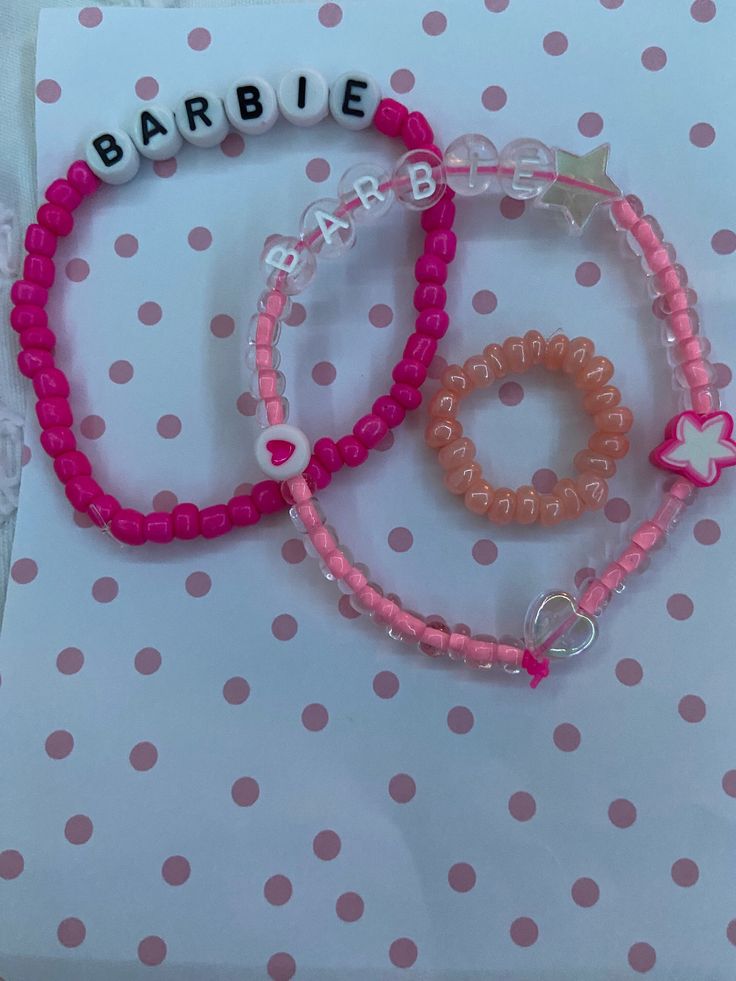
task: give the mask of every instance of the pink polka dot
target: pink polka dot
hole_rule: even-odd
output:
[[[481,98],[482,105],[489,111],[499,111],[507,104],[507,93],[501,86],[493,85],[486,88],[483,92]]]
[[[712,20],[716,15],[717,9],[714,0],[694,0],[691,6],[690,11],[692,18],[699,23],[706,23]]]
[[[416,944],[409,938],[398,938],[391,943],[389,950],[389,957],[391,962],[395,967],[404,968],[412,967],[416,961],[418,954],[418,950]]]
[[[485,0],[485,5],[488,11],[495,13],[499,13],[505,11],[509,4],[509,0]]]
[[[591,287],[597,284],[601,277],[601,270],[597,263],[591,261],[587,261],[578,265],[575,271],[575,278],[578,284],[584,287]]]
[[[165,960],[167,953],[167,948],[166,944],[162,938],[154,935],[146,937],[139,942],[137,951],[139,960],[146,966],[158,966]]]
[[[191,868],[189,861],[185,857],[178,855],[168,857],[164,862],[161,871],[164,881],[168,884],[174,886],[179,886],[186,882],[190,876]]]
[[[267,880],[264,886],[264,897],[271,905],[280,906],[288,902],[292,895],[293,890],[291,881],[285,875],[274,875]]]
[[[281,553],[283,559],[290,564],[297,564],[303,561],[306,556],[306,550],[304,544],[300,539],[295,538],[287,540],[282,546]]]
[[[238,398],[236,404],[238,411],[243,415],[247,417],[251,417],[255,416],[258,402],[249,392],[243,392]]]
[[[445,15],[438,11],[432,11],[424,16],[422,23],[423,31],[430,36],[437,36],[442,34],[446,30],[447,24],[447,19]]]
[[[576,571],[574,579],[575,585],[579,588],[588,580],[595,577],[595,569],[588,567],[584,567]]]
[[[323,730],[327,725],[329,718],[327,710],[322,704],[316,703],[312,703],[304,708],[302,712],[301,719],[303,725],[308,731],[315,732]]]
[[[736,797],[736,768],[735,770],[726,771],[722,779],[722,788],[727,795],[732,797]]]
[[[381,671],[374,676],[373,683],[373,689],[376,695],[383,699],[391,699],[396,695],[399,689],[399,679],[392,671]]]
[[[595,905],[598,901],[600,895],[600,891],[596,882],[590,878],[583,877],[576,880],[573,884],[571,890],[571,895],[574,902],[579,906],[585,908],[589,908]]]
[[[402,553],[407,551],[413,546],[413,536],[409,529],[402,527],[396,527],[389,532],[388,539],[389,547],[394,551]]]
[[[354,608],[351,603],[349,595],[341,595],[338,601],[338,611],[344,618],[352,620],[360,617],[361,613]]]
[[[108,371],[108,374],[111,381],[117,384],[125,384],[131,380],[134,374],[134,369],[131,363],[126,360],[119,360],[112,363]]]
[[[36,96],[42,102],[49,104],[57,102],[61,96],[62,91],[60,85],[55,80],[49,79],[44,79],[39,81],[36,87]]]
[[[178,499],[176,494],[169,490],[163,490],[156,493],[152,500],[153,509],[156,511],[172,511],[174,507],[178,504]]]
[[[220,144],[220,151],[227,157],[232,158],[236,158],[242,155],[245,149],[245,141],[242,135],[237,133],[229,133]]]
[[[534,920],[528,917],[520,917],[513,921],[510,927],[510,936],[512,940],[517,946],[526,947],[532,946],[538,938],[538,927]]]
[[[325,27],[330,28],[337,26],[341,22],[343,14],[342,10],[339,4],[333,2],[323,3],[319,9],[318,14],[318,18],[321,25]]]
[[[313,849],[315,856],[324,861],[330,861],[337,857],[341,848],[341,841],[339,836],[334,830],[326,829],[318,833],[313,840]]]
[[[570,723],[562,723],[555,728],[553,735],[553,740],[556,747],[564,752],[573,752],[579,747],[581,740],[581,735],[579,729],[574,725]]]
[[[292,639],[297,634],[298,626],[296,619],[292,616],[288,614],[279,614],[273,621],[271,627],[272,633],[275,638],[282,641],[287,641]]]
[[[637,816],[637,812],[636,808],[632,802],[626,799],[616,799],[609,805],[608,814],[609,819],[614,826],[623,829],[630,827],[636,820]]]
[[[65,275],[71,282],[78,283],[82,282],[88,277],[90,270],[89,264],[83,259],[78,257],[70,259],[66,264],[65,269]]]
[[[66,730],[56,730],[49,735],[45,742],[45,749],[48,756],[53,759],[60,760],[69,756],[73,749],[74,745],[74,740],[72,734]]]
[[[233,496],[245,496],[249,495],[252,491],[253,485],[250,483],[245,482],[240,484],[235,488]]]
[[[713,250],[720,255],[729,255],[736,251],[736,233],[730,229],[721,229],[712,236],[711,243]]]
[[[159,92],[159,85],[156,79],[150,76],[145,76],[138,79],[135,84],[135,91],[137,96],[142,100],[147,101],[156,98]]]
[[[689,132],[689,138],[691,143],[698,148],[706,148],[712,145],[715,139],[716,134],[713,126],[704,122],[693,124]]]
[[[553,470],[546,468],[540,468],[532,475],[532,485],[538,493],[547,494],[552,492],[558,480],[557,474]]]
[[[153,301],[146,301],[138,307],[138,318],[141,323],[147,326],[152,326],[160,322],[162,318],[162,309],[160,305]]]
[[[66,821],[64,832],[65,837],[71,844],[80,845],[87,843],[93,835],[93,823],[87,815],[79,814],[73,816]]]
[[[144,772],[153,768],[157,762],[158,758],[158,752],[156,747],[152,742],[144,741],[135,745],[131,750],[129,756],[130,765],[137,771]]]
[[[79,425],[80,431],[83,436],[88,439],[93,440],[100,438],[104,433],[106,429],[106,424],[103,418],[97,415],[90,415],[83,418]]]
[[[414,798],[416,791],[416,786],[415,782],[411,776],[405,773],[401,773],[393,776],[389,782],[388,790],[391,797],[395,802],[402,804],[408,803]]]
[[[267,966],[267,971],[271,981],[291,981],[296,972],[296,963],[293,957],[289,954],[285,952],[279,952],[272,955],[269,960]],[[326,6],[335,6],[333,3]]]
[[[732,371],[726,364],[718,362],[713,365],[715,372],[715,383],[717,387],[722,388],[726,387],[732,382]]]
[[[157,432],[162,438],[169,439],[175,438],[180,434],[182,427],[182,423],[178,416],[171,414],[167,414],[160,417],[156,425]]]
[[[87,28],[93,28],[97,26],[102,22],[103,14],[100,8],[95,6],[88,6],[79,11],[78,18],[80,24]]]
[[[145,676],[153,674],[160,668],[162,662],[161,653],[156,649],[151,647],[147,647],[139,650],[136,654],[134,660],[134,665],[137,672]]]
[[[632,969],[640,973],[646,973],[654,966],[656,959],[656,952],[652,946],[642,941],[631,946],[628,953],[628,962]]]
[[[129,258],[133,256],[138,252],[139,244],[137,237],[131,234],[122,234],[115,239],[114,246],[114,250],[118,256],[125,258]]]
[[[234,802],[241,807],[248,807],[253,805],[258,799],[260,795],[260,790],[259,785],[256,780],[251,777],[241,777],[234,782],[231,789],[231,795]]]
[[[162,178],[168,178],[174,175],[178,166],[176,158],[172,157],[164,160],[153,162],[153,169],[156,175]]]
[[[599,0],[602,6],[607,9],[616,9],[620,8],[623,4],[624,0]]]
[[[686,858],[682,858],[674,862],[671,868],[671,875],[674,883],[682,887],[689,887],[693,885],[698,881],[699,875],[699,870],[698,866],[693,860]]]
[[[209,31],[206,28],[198,27],[189,32],[187,39],[188,44],[191,49],[195,51],[202,51],[209,47],[212,39]]]
[[[20,558],[15,561],[11,568],[11,576],[14,581],[19,584],[27,584],[33,581],[36,577],[38,573],[38,568],[37,564],[33,559],[27,558]]]
[[[226,338],[232,335],[235,329],[235,322],[233,318],[226,314],[217,314],[210,320],[210,330],[213,335],[218,338]]]
[[[642,53],[641,58],[641,62],[644,68],[650,71],[659,71],[666,65],[667,59],[666,52],[661,48],[656,46],[652,46],[645,49]]]
[[[476,883],[476,872],[472,865],[462,862],[453,865],[448,872],[448,882],[451,888],[457,892],[464,893],[473,889]]]
[[[599,135],[603,128],[603,119],[598,113],[592,112],[586,112],[578,119],[578,130],[583,136],[590,137],[595,137]]]
[[[234,676],[226,681],[223,687],[223,694],[225,701],[232,705],[241,705],[248,699],[250,692],[250,687],[246,679],[238,676]]]
[[[377,328],[384,328],[391,324],[394,318],[394,313],[391,307],[385,304],[375,304],[370,308],[368,316],[370,324]]]
[[[715,521],[711,519],[701,519],[694,525],[693,533],[696,540],[703,545],[713,545],[720,539],[721,533],[719,524]]]
[[[21,451],[21,466],[26,466],[30,461],[32,457],[32,452],[30,446],[23,444]]]
[[[630,517],[631,509],[627,501],[621,498],[611,498],[606,504],[604,508],[604,513],[607,519],[613,523],[623,523]]]
[[[86,935],[86,928],[82,920],[75,917],[68,917],[61,921],[57,928],[57,937],[59,941],[64,947],[71,948],[75,948],[79,946],[84,942]]]
[[[509,381],[503,383],[498,390],[498,396],[499,400],[503,405],[510,406],[518,405],[523,399],[524,395],[524,389],[520,383],[513,381]]]
[[[305,172],[308,179],[313,182],[320,183],[328,179],[330,175],[331,169],[328,161],[322,158],[313,158],[306,164]]]
[[[312,372],[312,378],[315,383],[321,386],[327,386],[333,383],[337,374],[335,366],[330,361],[323,361],[314,365]]]
[[[414,88],[415,82],[415,76],[409,69],[403,68],[393,72],[390,78],[390,84],[393,91],[398,94],[405,94],[409,92]]]
[[[72,519],[77,526],[81,528],[91,528],[94,524],[88,514],[74,511]]]
[[[447,724],[450,731],[456,734],[466,734],[472,730],[474,723],[474,717],[472,711],[466,707],[462,706],[455,706],[447,713]]]
[[[205,251],[212,245],[212,234],[208,228],[201,226],[197,226],[190,230],[188,237],[188,243],[191,248],[196,251]]]
[[[56,665],[59,672],[65,675],[70,675],[78,673],[81,669],[84,663],[84,656],[82,651],[75,647],[68,647],[59,652],[56,661]]]
[[[503,218],[510,220],[515,220],[521,217],[525,212],[525,202],[508,196],[503,196],[499,203],[499,210]]]
[[[472,305],[475,312],[482,315],[486,315],[491,313],[497,308],[497,297],[491,290],[480,290],[475,293],[472,299]]]
[[[496,561],[498,554],[498,549],[494,542],[488,539],[480,539],[473,544],[472,553],[473,558],[479,565],[489,565]]]
[[[520,791],[515,793],[509,798],[508,805],[508,809],[512,817],[519,821],[528,821],[536,814],[536,802],[533,796],[526,792]]]
[[[631,658],[626,658],[619,660],[614,671],[619,682],[627,686],[632,687],[639,684],[643,677],[643,669],[638,660]]]
[[[690,723],[698,723],[702,721],[706,714],[706,705],[702,698],[696,695],[688,694],[681,699],[678,705],[678,711],[683,720]]]
[[[364,910],[364,902],[361,896],[354,892],[347,892],[338,897],[336,904],[336,911],[337,915],[342,921],[351,923],[357,921],[362,917]]]
[[[728,923],[726,931],[727,938],[732,945],[736,946],[736,919],[733,919]]]
[[[568,39],[564,33],[558,31],[554,31],[547,34],[543,40],[543,47],[545,52],[552,56],[559,56],[566,52],[568,45]]]
[[[447,367],[448,364],[445,358],[439,355],[436,355],[430,364],[428,371],[428,377],[434,380],[439,379]]]
[[[0,879],[7,880],[11,880],[16,878],[21,875],[24,869],[24,859],[21,853],[13,849],[0,851]]]
[[[685,594],[678,593],[671,595],[667,601],[667,610],[670,616],[674,619],[680,621],[688,619],[693,613],[694,609],[694,605],[691,599]]]
[[[212,586],[212,582],[211,578],[206,572],[200,571],[194,571],[186,578],[185,585],[186,592],[191,596],[197,598],[201,598],[208,594]]]
[[[306,308],[300,303],[293,301],[289,314],[284,321],[288,326],[299,326],[305,321],[307,314]]]
[[[104,603],[108,603],[114,600],[118,596],[119,588],[117,581],[111,577],[101,577],[94,582],[92,588],[92,596],[97,602]]]

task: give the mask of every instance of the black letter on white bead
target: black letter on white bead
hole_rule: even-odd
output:
[[[147,110],[142,110],[140,117],[141,141],[143,146],[147,147],[155,135],[167,135],[169,130]]]
[[[201,119],[204,124],[209,128],[213,125],[212,121],[207,114],[207,110],[209,106],[209,101],[204,97],[198,96],[183,100],[189,128],[192,133],[197,129],[197,119]]]
[[[92,145],[97,152],[100,160],[106,168],[110,168],[123,159],[123,151],[113,134],[105,133],[95,137],[92,141]]]
[[[368,128],[372,121],[381,98],[380,90],[375,80],[370,76],[361,72],[348,72],[336,79],[330,88],[330,111],[335,120],[344,127],[353,130]]]
[[[344,94],[341,109],[343,114],[363,118],[365,115],[365,111],[361,109],[351,107],[351,102],[362,103],[361,95],[354,95],[354,89],[368,89],[368,83],[364,81],[356,79],[348,79],[345,84]]]

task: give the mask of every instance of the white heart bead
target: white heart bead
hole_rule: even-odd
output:
[[[141,155],[152,160],[164,160],[174,157],[180,150],[183,142],[182,137],[178,130],[173,112],[167,106],[156,104],[145,107],[138,112],[134,119],[131,131],[132,139]]]
[[[297,427],[283,423],[265,428],[256,440],[255,453],[257,463],[266,476],[281,481],[289,479],[302,473],[309,464],[311,457],[311,445],[305,433]]]
[[[295,69],[283,76],[278,87],[278,102],[282,113],[286,119],[294,125],[305,127],[317,124],[328,115],[329,97],[329,89],[325,78],[319,73],[311,69]]]
[[[133,179],[138,172],[140,164],[140,156],[129,134],[121,129],[109,129],[95,134],[88,142],[85,149],[85,158],[91,170],[103,181],[112,185],[123,184]]]
[[[342,126],[351,130],[361,130],[370,126],[381,98],[381,92],[377,83],[371,76],[361,72],[345,72],[330,87],[329,103],[331,115]]]
[[[227,90],[224,102],[226,114],[233,128],[246,135],[260,135],[271,129],[279,117],[279,110],[275,90],[266,80],[257,76],[246,76],[238,79]]]
[[[524,624],[524,643],[529,650],[534,651],[541,646],[545,647],[544,654],[555,657],[566,658],[581,653],[589,648],[597,637],[597,623],[587,615],[578,611],[576,601],[570,594],[560,591],[555,591],[544,594],[536,599],[530,606]]]
[[[219,145],[228,134],[229,125],[222,101],[216,93],[202,90],[188,93],[176,104],[175,113],[177,126],[184,139],[195,146],[207,148]]]

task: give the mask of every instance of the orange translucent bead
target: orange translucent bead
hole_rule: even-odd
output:
[[[446,418],[437,418],[431,420],[425,430],[425,440],[428,445],[433,448],[443,447],[447,444],[461,436],[463,431],[462,426],[457,420]]]
[[[445,484],[450,491],[454,494],[465,494],[470,487],[481,475],[481,470],[479,465],[474,462],[468,462],[446,473],[444,479]]]
[[[443,470],[450,471],[465,463],[470,462],[475,458],[475,446],[472,440],[467,437],[462,437],[452,441],[440,449],[438,456],[439,463]]]
[[[453,364],[446,368],[441,377],[441,382],[443,386],[451,392],[463,395],[472,389],[472,385],[468,376],[459,365]]]
[[[457,412],[459,405],[459,399],[456,393],[447,391],[446,389],[440,389],[433,397],[429,404],[429,415],[438,417],[449,418],[454,418]]]
[[[529,485],[521,485],[516,492],[516,505],[515,520],[520,524],[524,525],[533,523],[538,519],[540,504],[539,495],[535,489]]]
[[[493,342],[484,349],[483,356],[488,362],[497,378],[503,378],[508,372],[508,367],[503,350],[502,346]]]
[[[512,336],[503,341],[502,348],[509,372],[514,373],[523,373],[527,371],[531,365],[528,359],[526,349],[522,337]]]
[[[491,504],[493,497],[493,489],[484,479],[480,478],[473,483],[465,493],[464,502],[467,508],[472,512],[478,514],[485,514],[488,510]]]
[[[476,355],[469,358],[464,364],[463,369],[470,379],[475,388],[482,388],[486,387],[492,383],[494,379],[494,372],[487,360],[481,355]]]
[[[619,404],[621,397],[620,391],[614,386],[607,385],[597,390],[594,390],[586,394],[583,400],[583,407],[586,413],[593,415],[606,409],[613,408]]]
[[[544,364],[547,369],[551,371],[558,371],[562,369],[562,364],[566,356],[570,342],[568,338],[564,335],[558,334],[548,340],[544,360]]]
[[[494,493],[493,500],[488,512],[488,516],[491,521],[498,524],[507,524],[513,520],[516,508],[516,496],[512,490],[508,488],[499,488]]]
[[[578,337],[573,339],[569,342],[569,346],[562,362],[562,369],[565,374],[576,374],[587,365],[593,355],[594,349],[593,343],[590,339],[583,337]]]
[[[524,344],[530,365],[537,365],[543,363],[547,345],[544,337],[539,331],[531,330],[524,335]]]
[[[578,451],[574,458],[574,465],[579,472],[584,473],[589,471],[607,478],[614,476],[617,468],[615,462],[607,456],[588,449]]]
[[[590,473],[586,473],[579,476],[575,482],[578,493],[586,508],[590,510],[596,510],[604,506],[608,497],[608,486],[606,480],[598,474]]]
[[[613,459],[621,459],[628,453],[629,447],[629,441],[625,435],[602,432],[596,432],[590,438],[588,442],[588,447],[598,453],[601,453]]]
[[[564,511],[562,501],[557,495],[553,494],[540,494],[539,511],[539,521],[544,526],[552,526],[560,523],[564,517]]]
[[[575,482],[569,478],[565,478],[557,482],[553,490],[553,494],[560,498],[565,519],[570,520],[577,518],[584,510],[583,504],[577,491]]]
[[[626,433],[630,430],[633,423],[633,414],[630,409],[619,405],[596,414],[593,421],[597,429],[602,432],[609,433]]]
[[[605,385],[613,375],[614,371],[612,362],[607,358],[600,356],[593,356],[585,366],[577,375],[575,381],[576,387],[586,391],[593,391]]]

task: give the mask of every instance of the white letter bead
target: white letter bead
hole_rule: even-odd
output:
[[[286,424],[277,424],[264,429],[257,438],[255,448],[256,461],[266,476],[282,481],[297,476],[305,470],[311,460],[311,447],[307,436],[299,428]]]
[[[278,119],[279,111],[275,91],[269,82],[257,76],[246,76],[238,79],[228,89],[224,101],[226,114],[233,128],[246,135],[260,135],[271,129]]]
[[[261,266],[269,289],[276,289],[289,296],[301,292],[312,279],[316,268],[316,260],[314,254],[308,249],[302,246],[297,239],[275,235],[267,237],[261,256]]]
[[[345,172],[338,185],[338,196],[346,202],[358,201],[359,205],[350,210],[350,215],[356,223],[368,223],[385,215],[394,202],[394,194],[392,189],[385,186],[391,181],[391,175],[383,166],[375,163],[355,164]]]
[[[340,76],[330,88],[330,111],[334,119],[343,127],[353,130],[360,130],[370,126],[381,98],[381,93],[378,85],[372,77],[362,72],[347,72]]]
[[[292,124],[305,127],[314,125],[322,120],[328,114],[329,90],[325,77],[311,69],[300,70],[296,68],[283,76],[278,87],[278,101],[282,114]]]
[[[229,132],[229,126],[222,101],[214,92],[202,90],[188,93],[176,105],[175,113],[178,129],[186,141],[198,147],[213,147],[219,145]]]
[[[117,129],[111,129],[100,132],[91,138],[85,147],[85,157],[90,168],[102,181],[114,185],[126,183],[136,176],[140,165],[140,156],[131,138],[127,132]]]
[[[393,174],[396,198],[412,210],[424,210],[429,208],[442,198],[446,189],[446,179],[443,161],[431,150],[423,149],[414,149],[403,155],[396,164]]]
[[[494,182],[496,174],[491,172],[498,167],[498,153],[493,143],[481,134],[466,134],[453,141],[446,149],[444,156],[448,185],[460,196],[476,196],[485,192]]]
[[[355,244],[356,230],[349,213],[337,214],[345,205],[338,199],[321,199],[309,205],[302,215],[300,225],[300,235],[311,252],[325,258],[337,257],[348,251]]]
[[[176,155],[180,149],[183,141],[177,127],[173,112],[166,106],[156,104],[147,106],[139,111],[134,120],[131,133],[133,141],[141,155],[152,160],[161,160],[168,159]]]
[[[555,158],[554,151],[539,141],[531,138],[522,138],[512,141],[501,150],[499,165],[499,177],[502,190],[506,195],[519,200],[528,200],[539,195],[554,182]],[[550,174],[545,177],[534,177],[535,171]]]

